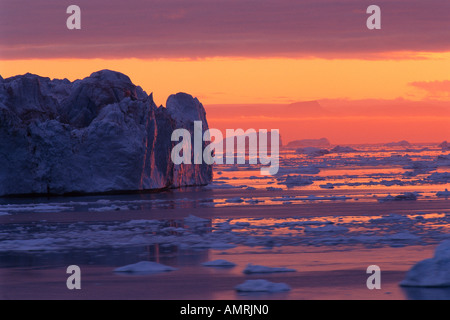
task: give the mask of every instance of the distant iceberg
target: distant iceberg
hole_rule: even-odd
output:
[[[292,149],[294,149],[304,147],[326,148],[331,146],[331,144],[328,139],[324,138],[320,138],[322,139],[308,139],[298,140],[292,141],[287,144],[285,148]]]
[[[103,69],[82,80],[75,81],[51,79],[29,74],[4,79],[0,78],[0,195],[35,194],[99,193],[150,190],[209,184],[212,180],[212,167],[205,164],[175,166],[169,158],[174,144],[171,140],[172,131],[177,128],[193,129],[193,121],[202,121],[204,132],[208,129],[205,110],[200,102],[188,94],[180,93],[169,97],[165,108],[156,106],[151,95],[147,95],[139,86],[135,86],[127,76],[121,73]]]
[[[386,143],[385,146],[390,147],[410,147],[411,145],[408,141],[404,140],[398,142],[394,142]]]
[[[439,147],[443,150],[441,151],[450,151],[450,143],[446,141],[442,142],[440,145],[439,143]]]

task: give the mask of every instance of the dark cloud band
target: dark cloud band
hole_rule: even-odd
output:
[[[25,0],[0,0],[0,59],[55,58],[200,58],[220,56],[259,57],[345,57],[370,59],[389,52],[441,52],[450,50],[450,0],[409,0],[375,0],[382,10],[382,30],[370,30],[366,29],[366,9],[374,1],[358,0],[194,0],[131,0],[125,1],[103,0],[78,0],[74,1],[48,0],[37,1]],[[82,8],[82,30],[68,30],[66,26],[66,9],[73,2]]]

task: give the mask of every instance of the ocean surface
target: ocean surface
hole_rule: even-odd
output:
[[[38,198],[0,198],[0,299],[326,299],[405,299],[450,298],[450,293],[447,289],[403,288],[398,285],[411,267],[421,260],[432,257],[437,244],[450,238],[450,165],[450,153],[432,145],[423,144],[406,147],[394,147],[359,145],[340,153],[332,153],[319,156],[286,150],[281,153],[279,173],[274,176],[261,176],[258,165],[222,165],[214,167],[214,182],[207,186],[140,194]],[[263,280],[287,285],[289,290],[273,290],[269,292],[242,292],[235,288],[249,280]],[[152,265],[142,272],[117,273],[117,268],[144,261],[153,262],[176,270],[161,272]],[[66,268],[71,265],[79,265],[82,276],[82,290],[68,290]],[[368,290],[366,268],[371,265],[378,265],[382,273],[382,289]],[[268,268],[265,273],[245,271],[256,265],[271,268],[287,268],[292,272],[279,272]],[[204,263],[221,259],[233,263],[232,267],[208,267]]]

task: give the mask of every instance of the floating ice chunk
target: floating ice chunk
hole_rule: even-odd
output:
[[[437,197],[450,197],[450,191],[447,190],[449,189],[445,189],[445,191],[441,191],[436,193]]]
[[[245,201],[241,198],[239,197],[235,197],[233,198],[232,198],[225,200],[225,202],[230,203],[241,203]]]
[[[333,184],[329,183],[321,185],[319,185],[320,188],[325,189],[333,189],[335,188]]]
[[[283,191],[283,190],[282,188],[272,187],[266,187],[266,190],[269,191]]]
[[[378,202],[398,201],[413,201],[417,200],[418,194],[414,192],[407,192],[405,193],[400,195],[394,196],[389,195],[383,198],[378,199]]]
[[[129,210],[129,207],[127,206],[122,206],[112,205],[110,206],[101,207],[95,208],[89,208],[88,211],[95,212],[99,212],[116,211],[125,211]]]
[[[184,222],[189,224],[190,223],[195,224],[199,224],[208,223],[210,220],[198,217],[193,215],[189,215],[188,217],[184,218]]]
[[[445,172],[439,173],[441,172],[436,172],[427,177],[429,178],[428,179],[433,181],[434,182],[442,182],[447,183],[445,182],[450,182],[450,172]]]
[[[285,184],[287,187],[304,186],[313,184],[313,180],[309,177],[305,177],[300,175],[288,175],[284,180],[279,182],[281,184]]]
[[[261,273],[273,273],[292,272],[296,272],[296,270],[282,267],[270,267],[259,265],[248,264],[246,268],[242,271],[246,274]]]
[[[135,264],[128,265],[121,267],[115,269],[114,271],[120,273],[154,273],[165,272],[174,271],[178,269],[172,267],[161,264],[154,262],[146,261],[142,261]]]
[[[248,222],[237,222],[236,221],[235,226],[242,227],[249,227],[251,224]]]
[[[266,280],[260,279],[256,280],[248,280],[241,284],[235,287],[235,290],[239,292],[270,292],[268,293],[283,292],[290,291],[291,289],[287,284],[283,283],[274,283]]]
[[[150,224],[155,225],[153,224],[158,224],[161,222],[157,220],[131,220],[123,224],[126,225],[130,226],[145,225]]]
[[[422,287],[450,287],[450,239],[443,242],[436,248],[434,257],[430,259],[426,259],[418,263],[410,269],[405,278],[400,284],[401,286]]]
[[[209,261],[201,264],[204,266],[209,267],[216,267],[229,268],[234,267],[237,265],[234,263],[223,259],[219,259],[217,260]]]
[[[0,216],[5,215],[9,215],[9,213],[7,212],[0,212]]]

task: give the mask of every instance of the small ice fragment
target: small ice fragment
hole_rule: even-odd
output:
[[[128,265],[121,267],[115,269],[114,271],[120,273],[150,273],[167,272],[177,270],[177,269],[172,267],[161,264],[154,262],[146,261],[142,261],[135,264]]]
[[[196,216],[192,215],[187,216],[189,217],[184,218],[185,223],[206,223],[210,221],[207,219],[200,218]]]
[[[232,198],[225,200],[225,202],[230,203],[241,203],[245,201],[241,198],[239,197],[235,197],[233,198]]]
[[[294,269],[290,269],[282,267],[270,267],[259,265],[248,264],[246,268],[242,271],[246,274],[261,273],[272,273],[291,272],[296,272],[296,270]]]
[[[209,261],[201,264],[204,266],[209,267],[214,267],[229,268],[234,267],[237,265],[234,263],[223,259],[219,259],[217,260]]]
[[[266,280],[260,279],[256,280],[248,280],[241,284],[235,287],[235,290],[239,292],[268,292],[272,293],[279,292],[283,292],[290,291],[291,289],[287,284],[283,283],[274,283]]]

